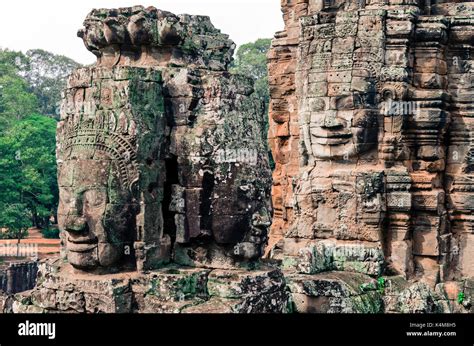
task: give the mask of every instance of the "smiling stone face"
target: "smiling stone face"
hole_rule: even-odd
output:
[[[299,118],[302,150],[306,157],[306,165],[314,165],[315,161],[338,159],[348,159],[360,156],[377,147],[379,130],[379,116],[378,105],[380,101],[382,84],[380,80],[384,64],[383,39],[379,32],[383,19],[380,14],[366,15],[359,17],[352,12],[337,16],[337,20],[327,22],[310,17],[306,17],[301,21],[302,31],[300,46],[297,57],[296,77],[295,79]]]
[[[300,91],[308,96],[300,98],[301,119],[300,120],[304,151],[307,155],[310,162],[314,160],[349,159],[363,154],[372,149],[377,147],[379,130],[377,102],[378,96],[371,81],[370,74],[367,70],[355,70],[338,73],[332,72],[324,73],[319,77],[325,81],[320,83],[300,82]],[[328,96],[318,96],[322,88],[328,89],[328,85],[333,89],[343,88],[337,93],[328,91]],[[368,77],[353,77],[364,74]],[[334,79],[338,82],[331,83]]]
[[[162,154],[165,131],[164,100],[160,71],[149,68],[119,67],[113,69],[92,67],[77,70],[71,77],[65,93],[57,135],[58,176],[60,195],[58,216],[68,260],[75,268],[103,273],[114,272],[127,268],[142,270],[158,267],[169,261],[171,242],[170,236],[164,233],[161,208],[165,170]]]
[[[319,159],[323,159],[340,158],[345,157],[350,158],[368,151],[376,145],[378,133],[377,120],[377,115],[373,110],[362,109],[358,110],[329,110],[310,123],[310,142],[312,154]]]
[[[293,176],[290,180],[293,198],[286,197],[286,213],[281,215],[288,220],[288,227],[281,241],[275,246],[273,254],[275,259],[282,259],[291,270],[292,263],[304,263],[305,254],[315,254],[311,247],[305,248],[305,242],[319,247],[328,239],[345,244],[358,243],[363,254],[377,248],[377,256],[367,259],[370,268],[380,268],[380,260],[383,256],[382,247],[384,224],[386,213],[386,188],[385,175],[379,162],[379,139],[383,139],[385,121],[378,107],[386,86],[384,38],[382,26],[385,20],[384,12],[373,10],[358,11],[357,2],[347,2],[346,11],[340,2],[332,2],[334,6],[320,8],[316,13],[299,18],[300,30],[295,58],[295,95],[296,107],[286,107],[298,120],[299,164],[297,172],[293,170],[294,163],[280,162]],[[355,265],[351,270],[368,275],[367,267]],[[294,121],[290,119],[290,133],[293,137],[295,132]],[[296,266],[296,271],[305,268],[305,264]]]
[[[76,160],[69,160],[60,167],[60,201],[58,213],[60,228],[66,232],[66,244],[68,251],[68,260],[74,266],[81,269],[92,269],[98,267],[111,267],[118,264],[124,254],[125,249],[133,247],[134,219],[138,207],[132,203],[132,197],[130,192],[122,188],[114,173],[114,163],[109,160],[89,160],[80,158]]]

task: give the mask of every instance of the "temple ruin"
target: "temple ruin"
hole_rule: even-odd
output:
[[[97,64],[76,71],[70,78],[64,96],[57,136],[57,151],[60,200],[58,215],[63,244],[62,258],[40,264],[37,286],[9,304],[11,312],[139,312],[143,313],[176,312],[284,312],[288,310],[289,295],[281,271],[258,262],[264,252],[271,220],[271,174],[266,145],[263,140],[264,118],[263,109],[253,96],[252,80],[227,72],[236,45],[212,25],[206,16],[177,15],[152,8],[137,7],[93,10],[87,17],[78,35],[90,51],[97,56]]]
[[[228,71],[236,45],[204,16],[176,15],[150,7],[92,10],[78,34],[97,59],[97,64],[75,71],[65,89],[57,138],[58,175],[60,190],[59,222],[63,246],[62,257],[39,264],[37,284],[33,289],[2,300],[4,312],[123,312],[170,313],[223,312],[268,313],[394,313],[473,312],[474,274],[474,160],[473,84],[474,80],[474,2],[453,1],[389,0],[282,0],[285,29],[275,35],[268,58],[271,101],[269,142],[276,165],[272,176],[264,136],[265,112],[254,97],[252,81]]]
[[[273,179],[273,198],[274,215],[271,236],[271,257],[280,259],[286,269],[309,275],[297,278],[307,285],[310,280],[324,280],[324,272],[339,271],[356,273],[375,277],[398,277],[434,289],[449,286],[450,300],[458,292],[472,292],[474,268],[472,222],[473,201],[471,184],[473,91],[474,2],[397,0],[339,1],[294,0],[282,2],[286,30],[276,34],[269,58],[271,100],[270,111],[270,141],[276,163]],[[302,309],[318,309],[317,302],[320,297],[317,292],[305,292],[301,298]]]

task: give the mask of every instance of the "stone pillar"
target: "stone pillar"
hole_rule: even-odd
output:
[[[91,270],[97,269],[119,270],[123,261],[134,257],[138,270],[156,269],[171,259],[181,265],[230,268],[258,261],[264,250],[271,221],[270,189],[271,177],[265,143],[261,139],[264,112],[252,96],[253,86],[249,78],[230,74],[228,70],[235,46],[228,36],[219,32],[206,16],[176,15],[150,7],[135,6],[131,8],[94,10],[87,17],[79,34],[86,46],[98,59],[95,66],[77,71],[70,80],[58,132],[58,153],[61,203],[59,208],[60,228],[66,232],[65,239],[68,261],[80,269]],[[98,206],[92,211],[82,210],[86,202]]]
[[[450,231],[441,237],[441,253],[443,260],[443,280],[457,280],[474,276],[474,260],[472,254],[474,250],[474,212],[474,188],[473,184],[474,174],[474,123],[473,119],[474,55],[473,45],[474,39],[474,24],[472,20],[474,13],[474,3],[464,3],[459,5],[447,4],[435,6],[433,10],[437,15],[450,15],[451,20],[446,58],[448,86],[447,91],[450,97],[450,101],[447,105],[451,115],[451,125],[448,138],[447,161],[445,185],[447,202],[447,209],[451,226]]]
[[[299,149],[300,138],[298,112],[298,104],[295,91],[295,76],[297,60],[297,52],[299,40],[299,19],[308,13],[308,8],[313,9],[322,6],[322,1],[294,0],[281,0],[285,29],[275,35],[269,55],[269,73],[270,95],[271,99],[269,108],[270,120],[269,141],[275,163],[275,168],[273,175],[272,199],[274,211],[272,227],[270,233],[269,247],[282,239],[293,218],[294,211],[293,198],[293,178],[297,175],[301,157]]]
[[[472,25],[473,3],[458,1],[373,0],[369,1],[308,1],[301,5],[304,10],[299,17],[299,30],[290,25],[286,13],[300,2],[282,2],[287,30],[275,36],[269,64],[273,103],[285,106],[297,97],[296,117],[299,124],[299,134],[290,132],[280,138],[274,134],[291,118],[282,106],[282,113],[272,112],[271,116],[280,115],[279,123],[270,118],[273,150],[277,157],[286,144],[299,141],[298,156],[291,161],[285,156],[275,168],[273,196],[277,211],[274,217],[275,246],[270,251],[273,258],[281,260],[284,268],[308,275],[294,280],[317,280],[310,275],[319,275],[318,280],[331,271],[353,271],[369,275],[400,275],[406,280],[418,279],[431,290],[442,280],[458,280],[472,275],[471,246],[471,225],[470,176],[471,171],[470,118],[472,99]],[[358,266],[351,265],[355,257],[340,255],[340,248],[356,245],[365,256]],[[291,189],[284,188],[286,170],[291,170]],[[288,81],[296,80],[284,90],[278,83],[282,76]],[[294,72],[283,74],[286,61],[291,61]],[[287,51],[286,60],[278,61],[276,52]],[[290,196],[289,208],[285,208],[283,196]],[[375,249],[379,251],[377,256],[366,255]],[[291,217],[285,217],[284,210],[291,210]]]

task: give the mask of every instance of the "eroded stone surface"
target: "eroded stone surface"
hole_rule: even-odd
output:
[[[270,109],[270,142],[276,163],[272,196],[275,211],[270,239],[270,256],[281,261],[284,269],[311,275],[336,270],[360,273],[376,278],[386,274],[400,275],[410,282],[405,290],[397,293],[401,305],[394,309],[390,303],[386,310],[435,312],[450,310],[436,306],[435,287],[440,282],[453,281],[462,286],[462,280],[474,276],[472,261],[471,178],[472,134],[471,128],[473,79],[474,3],[458,1],[340,1],[299,0],[282,3],[285,30],[276,34],[269,57],[271,102]],[[345,247],[350,253],[335,260],[333,252]]]
[[[327,272],[322,274],[310,275],[288,275],[288,284],[292,293],[292,297],[296,311],[303,313],[379,313],[384,311],[382,296],[383,292],[377,289],[377,281],[365,275],[346,272]]]
[[[15,261],[11,263],[4,264],[0,266],[0,291],[11,294],[28,290],[34,287],[36,280],[38,265],[37,261],[27,261]]]
[[[260,268],[259,260],[263,253],[271,220],[271,177],[266,146],[263,140],[263,108],[253,97],[252,80],[227,72],[236,45],[212,25],[209,18],[204,16],[176,15],[155,9],[137,6],[132,8],[92,10],[79,33],[85,45],[98,59],[94,66],[77,70],[70,78],[65,92],[58,132],[57,150],[60,194],[59,221],[63,243],[63,259],[53,263],[43,263],[35,289],[15,296],[12,303],[5,310],[15,312],[108,313],[178,313],[185,312],[282,313],[290,309],[289,295],[281,270]]]
[[[98,58],[96,66],[80,70],[69,80],[58,135],[58,152],[61,194],[60,217],[66,256],[75,269],[64,263],[44,264],[37,287],[3,303],[5,312],[238,312],[411,313],[472,312],[473,268],[471,161],[473,2],[296,0],[282,2],[286,28],[276,35],[270,54],[270,141],[276,163],[272,196],[274,211],[269,254],[285,271],[260,267],[258,260],[266,244],[272,215],[269,200],[270,175],[262,136],[262,112],[252,99],[252,86],[249,80],[226,72],[235,45],[215,28],[207,17],[170,14],[156,9],[139,7],[116,10],[95,10],[88,16],[79,35]]]
[[[263,110],[252,97],[253,87],[251,80],[226,72],[236,45],[212,25],[208,17],[173,14],[155,9],[137,6],[132,8],[94,10],[87,17],[79,34],[88,49],[98,57],[96,65],[76,71],[70,78],[64,99],[58,131],[58,153],[60,196],[59,217],[60,229],[64,231],[65,254],[72,265],[79,269],[112,272],[129,268],[141,270],[155,269],[169,262],[190,266],[214,268],[235,268],[258,260],[264,249],[271,220],[269,164],[263,139]]]
[[[289,312],[291,308],[290,298],[283,275],[278,269],[262,268],[253,271],[239,270],[217,270],[171,266],[147,273],[125,272],[119,274],[97,275],[77,271],[73,267],[58,260],[50,260],[41,264],[37,286],[32,290],[15,295],[10,309],[5,308],[5,312],[22,313],[34,312],[51,313],[55,312],[66,313],[282,313]]]
[[[421,279],[433,288],[441,280],[457,280],[473,276],[470,252],[469,211],[469,167],[470,147],[469,120],[472,110],[472,79],[473,3],[431,1],[431,7],[417,1],[312,1],[302,0],[282,3],[286,29],[275,36],[270,54],[271,114],[270,139],[277,164],[274,176],[273,199],[275,212],[272,230],[273,257],[294,266],[298,272],[310,274],[333,269],[359,272],[378,277],[386,266],[388,272],[400,274],[409,279]],[[328,250],[328,240],[342,244],[358,243],[359,249],[341,261],[352,263],[351,258],[365,257],[354,265],[337,265]],[[382,249],[378,256],[362,255],[374,248]],[[372,263],[364,267],[364,260]]]

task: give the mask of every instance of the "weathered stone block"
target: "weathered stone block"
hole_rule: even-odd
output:
[[[42,268],[41,276],[45,279],[32,290],[9,298],[11,302],[2,308],[1,312],[28,313],[44,312],[49,313],[190,313],[285,313],[291,311],[289,294],[282,272],[278,269],[262,268],[252,271],[234,269],[228,270],[216,270],[170,266],[161,270],[144,273],[133,272],[103,275],[79,274],[69,265],[50,262]]]
[[[470,275],[469,249],[473,206],[472,192],[473,152],[469,139],[472,135],[471,112],[467,111],[472,105],[472,59],[469,54],[473,35],[473,24],[466,21],[466,13],[472,13],[470,2],[428,4],[412,1],[385,1],[356,2],[312,2],[298,15],[285,19],[287,30],[283,31],[274,42],[270,56],[270,82],[280,66],[293,66],[296,72],[288,74],[297,78],[286,86],[298,100],[296,111],[288,120],[301,126],[298,134],[293,132],[283,141],[274,143],[271,150],[279,156],[283,150],[287,156],[278,163],[274,177],[274,199],[280,206],[274,216],[272,244],[277,244],[273,253],[288,270],[314,273],[331,268],[321,250],[308,244],[313,239],[337,239],[338,243],[359,240],[370,241],[384,249],[381,258],[388,264],[387,271],[426,281],[433,286],[439,279],[439,267],[443,268],[442,277],[460,279]],[[380,166],[383,183],[374,195],[358,187],[357,175]],[[300,295],[302,306],[318,305],[315,311],[329,305],[329,300],[317,302]],[[296,5],[290,2],[282,4],[284,12],[293,11]],[[394,114],[387,115],[387,104],[398,106]],[[271,97],[288,98],[281,89],[274,97],[271,88]],[[277,243],[282,235],[292,243]],[[284,49],[287,54],[278,56],[276,52]],[[299,19],[302,24],[298,31],[295,24]],[[425,304],[420,310],[434,310]],[[300,164],[297,170],[285,170],[296,165]],[[420,300],[427,298],[431,295],[422,293]],[[329,188],[328,177],[335,181]],[[356,259],[356,267],[365,262]],[[343,262],[349,266],[353,262],[347,259]],[[285,204],[289,197],[294,202]]]
[[[328,273],[313,275],[299,275],[287,277],[288,283],[292,294],[295,310],[301,313],[376,313],[382,312],[382,299],[381,295],[376,288],[376,282],[369,277],[360,274],[341,272],[330,272]]]

